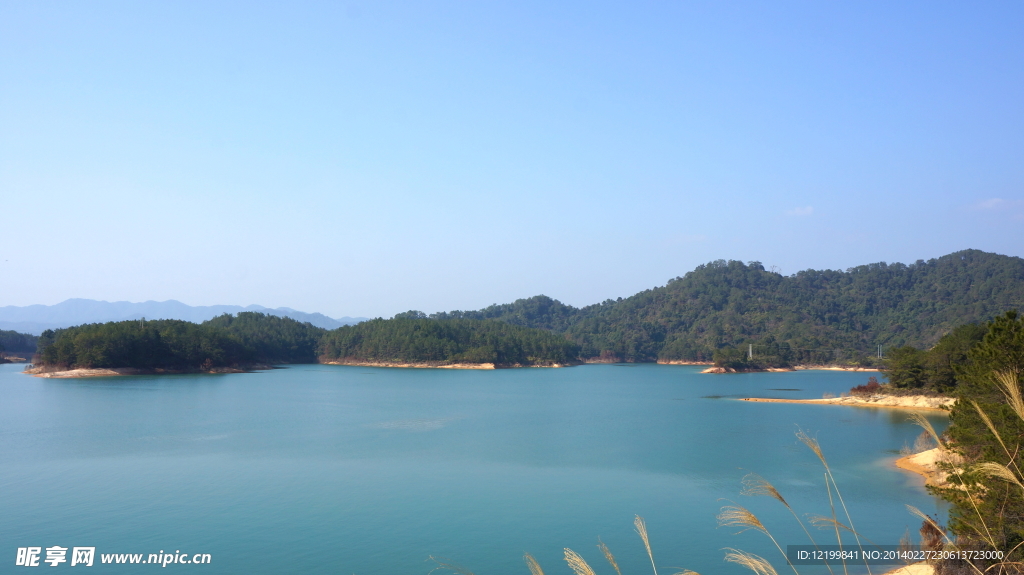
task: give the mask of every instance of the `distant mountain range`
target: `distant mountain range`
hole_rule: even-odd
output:
[[[356,324],[367,319],[360,317],[332,318],[319,313],[307,313],[284,307],[272,309],[257,305],[243,306],[232,305],[190,306],[176,300],[140,302],[112,302],[75,298],[53,305],[8,306],[0,307],[0,330],[10,330],[37,335],[48,329],[54,329],[89,323],[101,323],[145,318],[150,319],[178,319],[199,323],[226,313],[231,314],[246,311],[260,312],[270,315],[286,317],[327,329]]]

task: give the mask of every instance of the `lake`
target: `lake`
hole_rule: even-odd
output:
[[[566,546],[582,554],[600,575],[613,573],[597,548],[598,537],[609,546],[626,574],[650,573],[650,563],[632,524],[635,513],[645,517],[655,560],[663,575],[686,568],[705,573],[750,573],[722,560],[724,546],[742,549],[770,558],[781,575],[790,571],[763,534],[716,526],[719,507],[735,502],[755,512],[783,545],[808,543],[794,519],[776,500],[740,495],[742,476],[753,471],[771,481],[799,514],[829,514],[821,463],[793,434],[800,428],[819,439],[858,530],[879,544],[896,544],[907,528],[916,537],[920,523],[903,506],[909,503],[945,521],[945,507],[922,489],[922,480],[890,466],[896,452],[921,433],[900,410],[733,401],[746,396],[816,398],[864,383],[870,374],[826,371],[708,375],[696,367],[640,364],[484,371],[301,365],[248,374],[157,376],[57,380],[20,375],[23,365],[0,365],[0,536],[7,555],[0,572],[12,572],[17,547],[63,547],[96,546],[95,564],[87,573],[153,572],[154,565],[101,565],[101,553],[210,553],[210,565],[167,565],[167,570],[208,574],[249,573],[427,574],[436,565],[428,556],[449,558],[478,574],[529,574],[521,556],[530,551],[548,574],[571,573],[561,557]],[[827,531],[810,530],[820,543],[834,543]],[[946,417],[937,413],[933,424],[944,427]]]

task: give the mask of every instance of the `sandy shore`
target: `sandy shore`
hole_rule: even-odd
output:
[[[816,365],[798,365],[793,367],[793,371],[810,370],[842,371],[865,372],[877,372],[882,371],[878,368],[864,367],[846,367],[838,366]]]
[[[48,378],[75,378],[100,377],[130,375],[138,375],[142,371],[133,369],[74,369],[70,370],[45,372],[32,370],[26,370],[22,373],[30,374],[35,377]]]
[[[656,364],[665,365],[679,365],[702,366],[712,366],[714,362],[700,362],[696,361],[676,360],[658,360]]]
[[[243,373],[260,369],[272,369],[271,366],[259,365],[246,368],[219,367],[208,370],[180,371],[174,370],[125,368],[80,368],[68,370],[55,370],[51,368],[37,367],[26,369],[23,373],[42,378],[77,378],[123,376],[165,374],[200,373]]]
[[[193,373],[244,373],[256,370],[275,369],[271,365],[256,365],[243,368],[220,367],[209,370],[196,370],[182,371],[155,369],[117,368],[108,368],[59,370],[45,367],[34,367],[26,370],[22,373],[44,378],[78,378],[141,375]],[[339,361],[321,361],[320,364],[371,367],[459,369],[467,369],[490,370],[507,367],[567,367],[574,364],[529,365],[525,366],[517,365],[507,366],[503,365],[499,366],[492,363],[459,363],[445,364],[424,362],[420,363],[385,362]]]
[[[516,364],[512,365],[489,363],[451,363],[429,362],[384,362],[349,360],[340,360],[328,361],[320,360],[319,364],[370,367],[417,368],[456,369],[475,369],[488,370],[510,368],[557,368],[568,367],[579,364],[574,363],[560,364],[542,364],[524,365]]]
[[[701,373],[748,373],[771,372],[787,372],[811,370],[840,371],[867,372],[879,372],[880,370],[876,368],[854,367],[828,366],[824,365],[799,365],[795,366],[782,368],[772,368],[745,370],[737,370],[732,368],[718,367],[711,367],[702,371]],[[693,363],[692,365],[705,365],[701,364]]]
[[[845,397],[817,399],[784,399],[762,398],[742,398],[741,401],[833,405],[842,405],[860,407],[874,407],[938,411],[946,411],[943,407],[951,406],[956,400],[952,398],[938,397],[914,396],[858,395]]]
[[[900,567],[884,574],[885,575],[933,575],[935,571],[934,566],[923,562]]]
[[[370,367],[416,368],[468,369],[495,369],[495,364],[491,363],[459,363],[449,364],[427,363],[374,362],[356,361],[343,361],[322,361],[319,363],[330,365],[340,365]]]
[[[938,469],[938,462],[954,463],[958,460],[956,455],[939,448],[934,448],[919,453],[899,458],[894,463],[898,468],[918,474],[924,477],[926,485],[930,485],[938,487],[948,487],[948,474]]]

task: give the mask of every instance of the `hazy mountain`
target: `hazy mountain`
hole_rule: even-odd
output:
[[[199,323],[226,313],[233,314],[243,311],[254,311],[282,317],[287,317],[327,329],[358,323],[368,318],[354,317],[331,318],[319,313],[307,313],[284,307],[273,309],[255,305],[245,307],[234,305],[190,306],[174,300],[135,303],[126,301],[112,302],[75,298],[53,305],[8,306],[0,307],[0,329],[37,335],[45,330],[90,323],[100,323],[144,318],[151,319],[178,319]]]

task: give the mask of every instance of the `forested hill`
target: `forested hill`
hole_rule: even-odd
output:
[[[8,330],[0,330],[0,352],[4,351],[21,354],[31,354],[35,352],[37,348],[37,337],[29,334],[20,333]]]
[[[710,360],[718,350],[754,346],[755,355],[786,356],[783,362],[869,362],[879,345],[889,348],[905,345],[928,347],[959,324],[986,321],[1010,309],[1024,307],[1024,259],[970,249],[914,264],[871,264],[843,270],[807,270],[787,277],[767,270],[758,262],[714,261],[658,287],[627,297],[578,309],[542,295],[477,311],[434,314],[431,318],[485,318],[562,333],[581,346],[583,356],[633,361],[674,360]]]
[[[320,360],[324,362],[383,362],[444,364],[459,363],[492,363],[498,366],[526,366],[567,365],[579,360],[579,347],[561,336],[542,330],[519,326],[503,322],[472,319],[455,319],[441,321],[401,314],[390,320],[378,319],[339,328],[325,334],[320,345]]]
[[[388,320],[378,319],[328,331],[305,322],[254,312],[243,312],[233,316],[226,314],[199,324],[178,320],[129,321],[88,324],[57,330],[47,330],[39,339],[39,365],[44,369],[91,368],[130,368],[179,371],[206,371],[224,368],[243,368],[263,364],[332,362],[409,363],[440,365],[459,363],[492,363],[498,366],[564,365],[578,362],[579,347],[561,335],[498,321],[466,320],[438,321],[414,317],[398,317]]]
[[[179,320],[138,320],[90,324],[56,330],[46,330],[39,338],[39,365],[66,368],[127,368],[186,370],[206,370],[225,367],[243,367],[255,364],[316,362],[316,345],[326,330],[290,319],[256,312],[243,312],[234,317],[226,314],[200,324]]]

